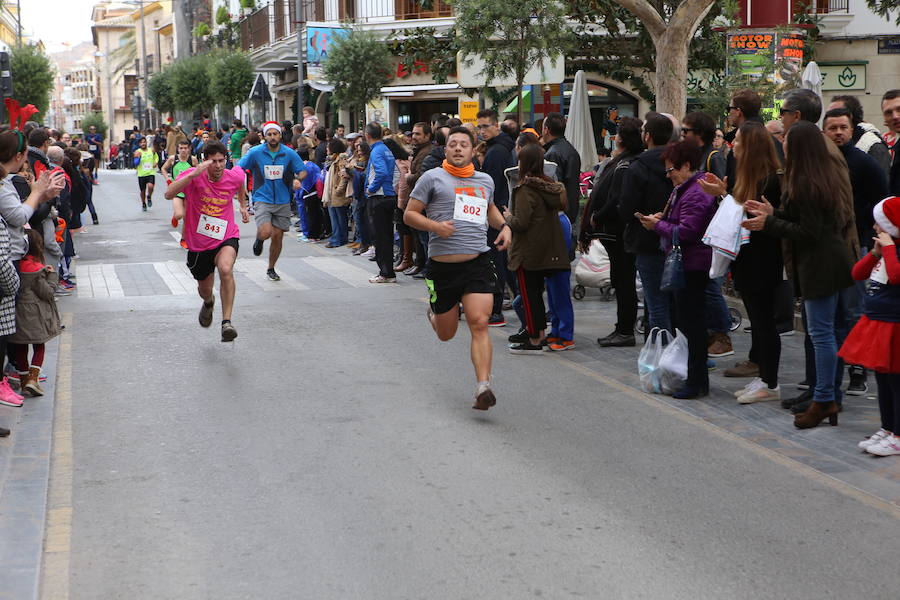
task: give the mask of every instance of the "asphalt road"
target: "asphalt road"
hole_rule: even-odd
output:
[[[883,598],[900,588],[900,523],[897,512],[867,501],[845,486],[765,455],[729,434],[554,356],[510,356],[503,341],[513,328],[495,332],[494,378],[499,404],[487,414],[470,410],[474,380],[468,357],[468,333],[442,345],[424,321],[424,288],[407,278],[399,285],[370,286],[363,277],[374,263],[288,238],[279,271],[291,278],[278,284],[258,283],[266,266],[250,254],[254,228],[243,226],[234,323],[240,335],[234,344],[221,344],[217,329],[197,325],[198,297],[187,292],[173,265],[183,263],[160,187],[150,213],[140,213],[135,174],[130,172],[103,172],[94,196],[102,223],[77,237],[80,295],[62,300],[61,311],[71,315],[71,352],[72,506],[68,567],[64,573],[48,568],[44,578],[65,583],[71,598],[290,598],[347,600],[561,598]]]

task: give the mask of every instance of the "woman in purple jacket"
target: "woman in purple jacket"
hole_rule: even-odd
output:
[[[682,389],[673,394],[673,398],[690,399],[708,395],[709,383],[707,365],[707,338],[704,291],[709,279],[709,271],[711,263],[711,248],[702,243],[701,239],[714,215],[717,207],[714,197],[702,191],[698,183],[702,173],[698,172],[702,156],[701,150],[697,145],[682,141],[668,146],[660,158],[665,162],[667,175],[675,187],[663,212],[652,215],[637,215],[644,227],[657,233],[667,254],[671,252],[673,233],[677,228],[679,242],[682,250],[686,287],[674,293],[676,327],[685,334],[689,345],[688,374],[686,383]]]

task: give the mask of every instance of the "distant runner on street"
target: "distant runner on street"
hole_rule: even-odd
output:
[[[148,148],[146,137],[142,137],[139,142],[139,147],[134,154],[138,161],[136,169],[140,191],[142,209],[145,213],[149,207],[152,207],[152,195],[155,185],[155,174],[159,158],[156,152]]]
[[[178,149],[177,156],[170,156],[161,167],[161,171],[166,181],[169,186],[181,173],[190,168],[197,166],[197,158],[191,155],[191,144],[186,140],[180,140],[177,145]],[[174,213],[171,222],[173,228],[178,228],[179,218],[175,218]],[[182,247],[188,248],[183,235],[181,242]],[[178,197],[184,200],[184,193],[180,193]]]
[[[238,335],[231,321],[235,292],[233,268],[238,252],[240,232],[234,219],[233,198],[238,193],[242,222],[249,223],[244,171],[239,168],[226,169],[227,151],[220,142],[210,142],[204,149],[204,161],[195,168],[187,168],[168,188],[164,197],[173,201],[175,218],[184,219],[184,236],[188,247],[187,264],[198,285],[198,292],[203,302],[198,316],[201,327],[209,327],[212,322],[215,299],[214,290],[215,270],[219,273],[222,308],[221,337],[223,342],[233,341]],[[184,199],[178,197],[183,191]]]
[[[300,183],[306,175],[305,164],[294,150],[281,144],[282,126],[272,120],[261,125],[266,143],[252,148],[241,158],[239,165],[241,169],[249,170],[252,175],[255,219],[258,227],[256,239],[253,246],[253,255],[261,256],[265,240],[271,239],[267,275],[270,280],[279,282],[280,278],[274,269],[281,252],[284,232],[289,231],[291,226],[291,210],[290,201],[294,189],[299,189]]]
[[[446,156],[441,168],[432,169],[422,174],[411,194],[403,222],[417,230],[429,232],[429,258],[426,268],[426,282],[430,295],[430,306],[427,312],[428,320],[440,340],[447,341],[455,337],[459,320],[459,304],[462,303],[471,336],[471,358],[475,371],[476,385],[474,409],[487,410],[497,403],[490,385],[492,346],[488,331],[488,322],[493,306],[493,296],[498,275],[490,258],[487,238],[488,224],[500,231],[495,244],[499,250],[507,249],[512,233],[493,201],[494,184],[490,175],[475,171],[473,163],[475,141],[473,133],[463,127],[454,127],[448,134]]]

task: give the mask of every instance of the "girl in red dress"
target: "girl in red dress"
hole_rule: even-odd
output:
[[[864,314],[850,333],[838,354],[849,364],[859,364],[875,371],[882,425],[876,433],[859,443],[860,449],[878,456],[900,455],[900,253],[895,242],[900,238],[900,197],[889,197],[874,207],[875,233],[872,250],[853,267],[852,276],[856,281],[868,280]]]

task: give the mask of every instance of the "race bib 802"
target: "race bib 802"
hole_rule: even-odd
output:
[[[486,198],[462,194],[456,194],[454,213],[454,220],[470,222],[480,225],[486,223],[488,207]]]

